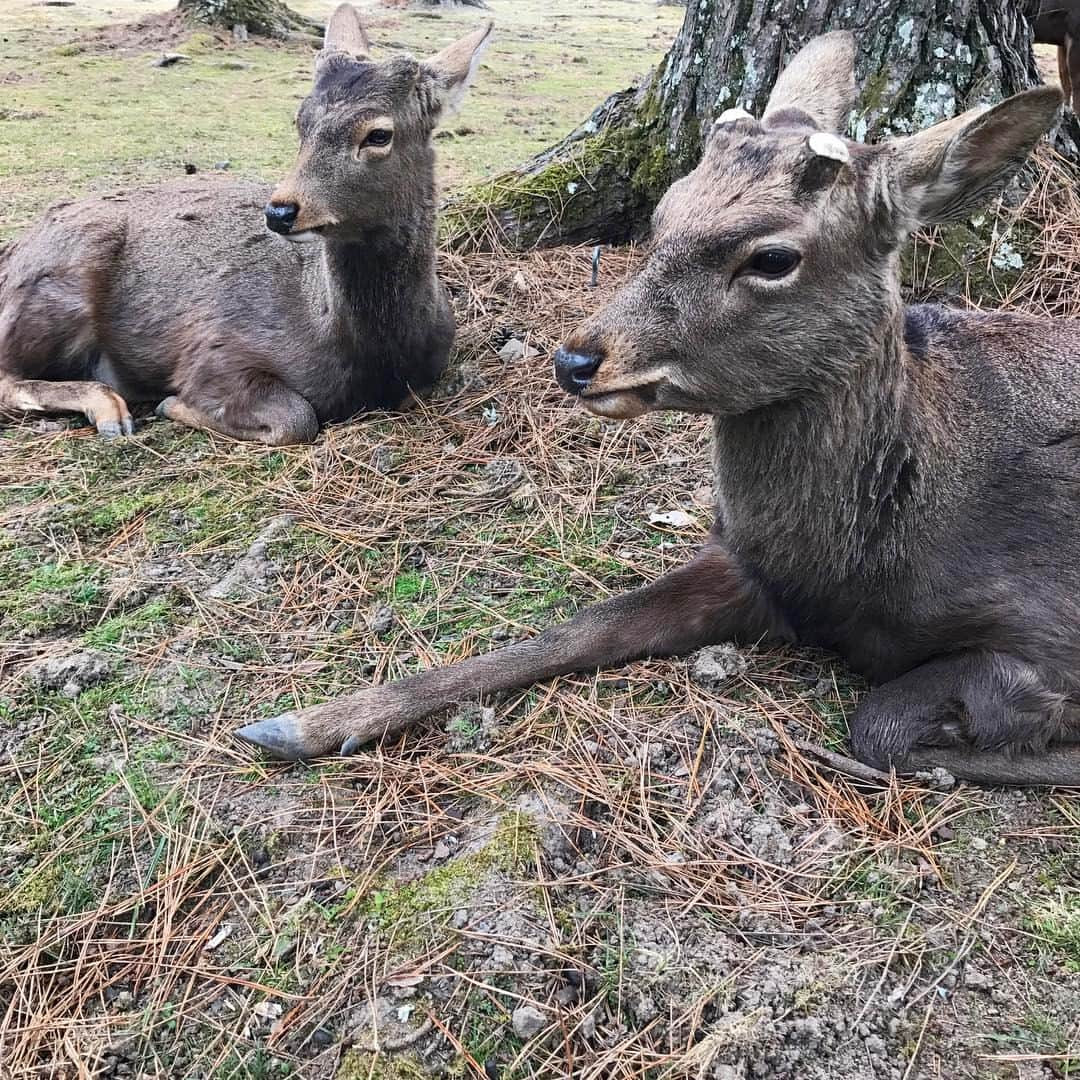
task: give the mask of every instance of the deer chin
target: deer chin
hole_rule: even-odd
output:
[[[642,415],[650,410],[652,406],[646,398],[637,392],[637,388],[583,395],[579,399],[584,407],[596,415],[611,419],[629,419]]]
[[[322,239],[323,235],[323,226],[317,226],[307,229],[281,234],[283,239],[295,244],[309,244]]]

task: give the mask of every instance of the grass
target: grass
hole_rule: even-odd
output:
[[[1080,899],[1074,886],[1059,888],[1057,895],[1045,896],[1032,905],[1028,918],[1028,929],[1036,936],[1039,946],[1069,971],[1080,974]]]

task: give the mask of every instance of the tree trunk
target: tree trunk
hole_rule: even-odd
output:
[[[323,28],[321,24],[294,11],[282,0],[178,0],[178,9],[196,21],[230,29],[236,26],[244,26],[248,32],[265,36],[281,38],[297,35],[323,37]]]
[[[847,135],[861,140],[920,129],[979,103],[992,102],[1040,82],[1026,13],[1032,0],[773,0],[699,0],[688,5],[682,29],[665,60],[636,87],[612,95],[568,138],[524,164],[450,200],[444,226],[449,242],[472,247],[494,239],[515,248],[563,242],[623,242],[644,233],[652,207],[671,182],[691,169],[701,154],[701,134],[722,110],[739,105],[759,116],[783,61],[812,36],[831,29],[853,28],[858,38],[857,84],[862,90]],[[1075,159],[1077,131],[1072,118],[1059,135],[1059,147]]]

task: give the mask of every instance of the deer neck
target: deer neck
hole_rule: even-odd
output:
[[[410,326],[408,311],[423,310],[425,301],[436,287],[434,196],[422,208],[404,220],[368,231],[357,238],[346,241],[328,239],[324,243],[318,283],[318,302],[326,313],[334,336],[346,340],[370,336],[375,325],[381,338]]]
[[[733,547],[769,575],[828,586],[854,577],[888,576],[917,553],[920,538],[939,510],[942,474],[949,469],[947,449],[951,428],[948,373],[934,361],[931,349],[917,356],[905,342],[904,308],[897,299],[848,379],[819,393],[743,416],[715,419],[715,473],[720,514]]]

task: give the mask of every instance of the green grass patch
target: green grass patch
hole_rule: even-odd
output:
[[[52,558],[39,563],[40,555],[35,549],[23,547],[5,552],[0,563],[0,627],[7,626],[25,635],[34,636],[67,625],[84,625],[103,602],[105,576],[103,567],[87,561]]]
[[[82,641],[86,646],[103,649],[117,648],[129,643],[133,639],[140,639],[168,624],[174,615],[174,605],[170,598],[161,598],[149,602],[134,610],[117,615],[105,620],[83,634]]]
[[[1061,887],[1055,896],[1032,902],[1025,922],[1026,928],[1036,937],[1040,950],[1051,955],[1071,972],[1080,973],[1080,893],[1074,888],[1068,891]]]

